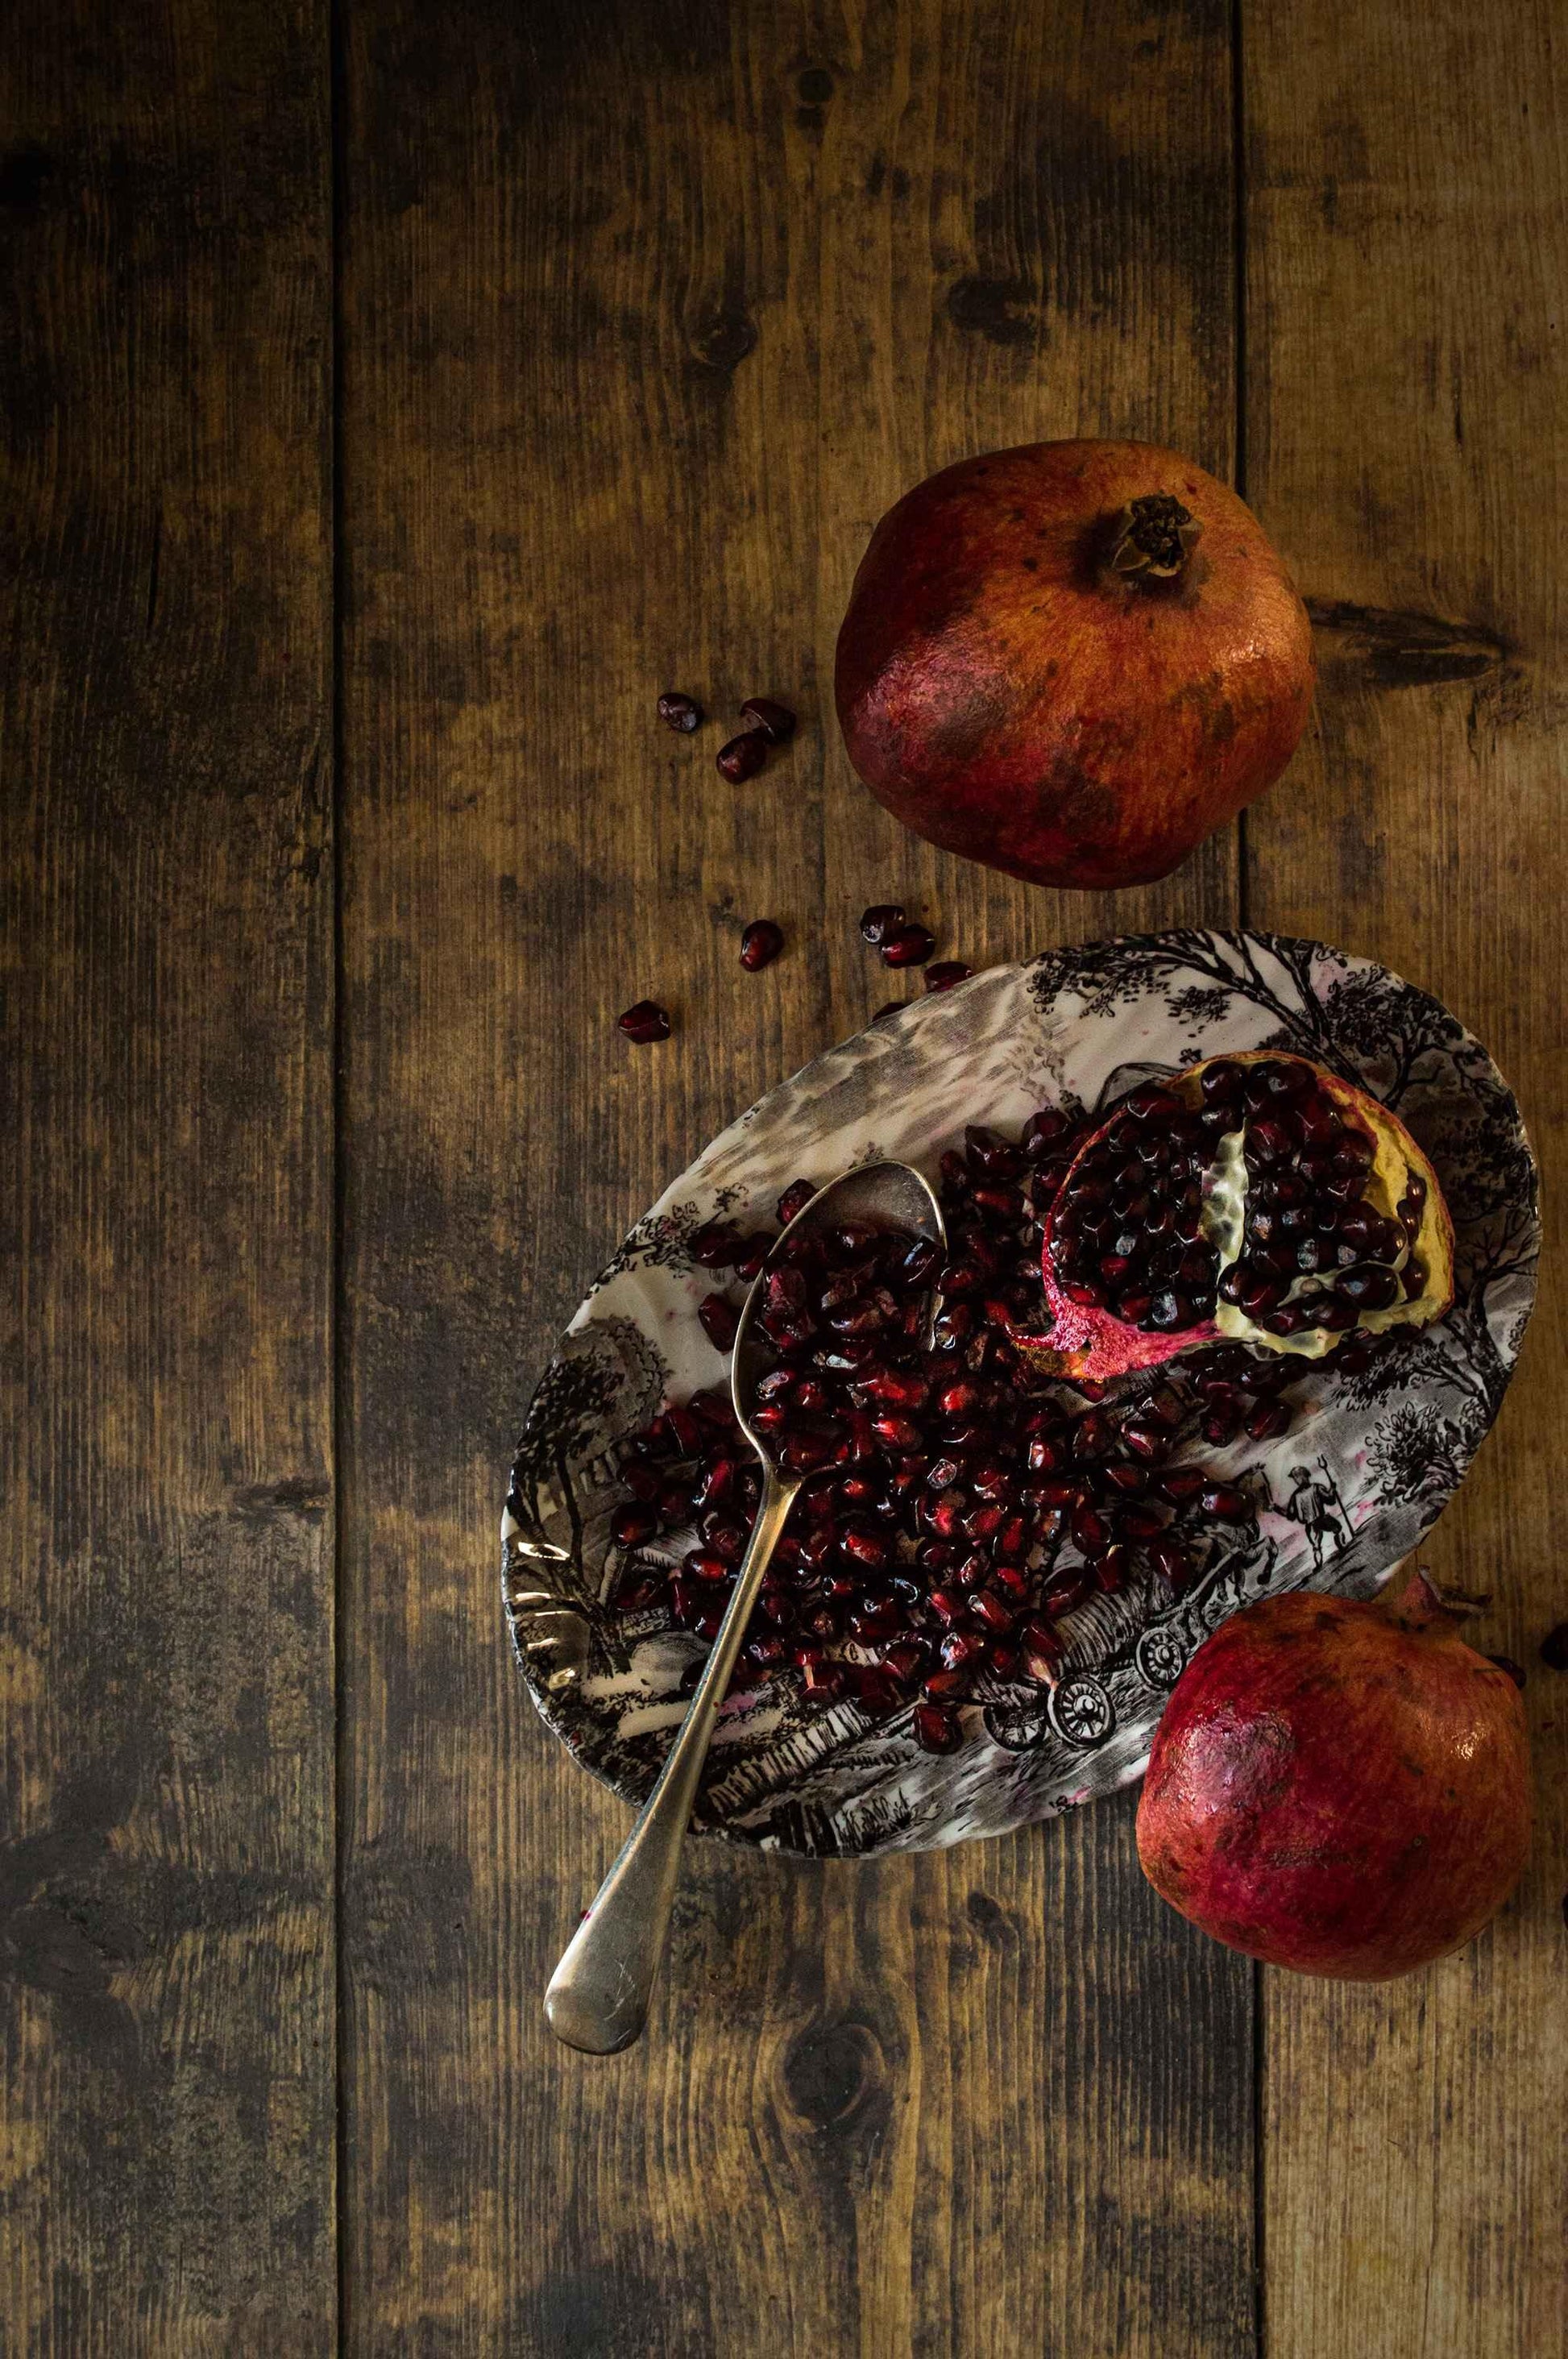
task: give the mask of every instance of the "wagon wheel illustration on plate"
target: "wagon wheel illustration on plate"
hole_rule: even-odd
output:
[[[1109,1736],[1115,1725],[1115,1712],[1108,1693],[1099,1680],[1087,1674],[1079,1673],[1062,1680],[1051,1695],[1048,1709],[1053,1726],[1064,1740],[1080,1748],[1097,1745]]]
[[[1170,1689],[1174,1685],[1187,1661],[1190,1649],[1179,1632],[1170,1622],[1151,1625],[1140,1637],[1134,1653],[1138,1669],[1150,1685],[1158,1689]]]
[[[983,1715],[983,1724],[989,1738],[1005,1751],[1020,1753],[1034,1750],[1044,1742],[1050,1725],[1047,1707],[1044,1700],[1031,1699],[1021,1703],[1011,1700],[988,1705]]]

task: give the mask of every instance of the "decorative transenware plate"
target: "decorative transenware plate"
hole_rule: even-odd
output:
[[[727,1378],[694,1313],[713,1278],[690,1262],[687,1240],[715,1214],[772,1228],[775,1199],[798,1175],[822,1183],[853,1163],[894,1156],[935,1176],[939,1157],[975,1121],[1014,1136],[1039,1104],[1095,1113],[1140,1082],[1222,1052],[1277,1046],[1337,1070],[1396,1108],[1437,1169],[1456,1226],[1456,1299],[1449,1316],[1395,1357],[1359,1375],[1335,1376],[1332,1354],[1297,1391],[1293,1429],[1281,1440],[1203,1453],[1229,1475],[1247,1469],[1260,1503],[1258,1531],[1220,1550],[1179,1605],[1148,1575],[1117,1596],[1097,1596],[1065,1623],[1071,1655],[1054,1692],[1000,1681],[966,1717],[969,1741],[953,1756],[928,1756],[914,1744],[908,1713],[875,1723],[854,1701],[809,1706],[787,1682],[732,1701],[720,1714],[697,1824],[703,1832],[816,1856],[936,1847],[1046,1818],[1140,1777],[1166,1696],[1192,1651],[1226,1615],[1265,1593],[1307,1586],[1366,1597],[1414,1546],[1456,1487],[1501,1402],[1532,1304],[1539,1241],[1536,1170],[1514,1098],[1485,1051],[1434,999],[1373,963],[1316,943],[1249,933],[1184,930],[1047,952],[1027,966],[994,969],[871,1027],[773,1090],[713,1142],[633,1228],[574,1317],[532,1399],[503,1517],[503,1596],[520,1663],[543,1718],[579,1761],[633,1803],[645,1798],[685,1709],[683,1680],[706,1647],[655,1609],[622,1615],[611,1601],[623,1565],[609,1534],[621,1443],[670,1399]],[[678,1536],[639,1553],[675,1563],[694,1540]]]

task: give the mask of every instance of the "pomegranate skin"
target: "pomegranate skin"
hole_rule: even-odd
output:
[[[1072,440],[1023,446],[958,462],[912,490],[879,522],[858,572],[837,648],[838,712],[852,765],[892,815],[930,842],[1033,883],[1109,889],[1159,879],[1280,775],[1304,728],[1315,677],[1309,619],[1281,563],[1244,503],[1190,460],[1156,445]],[[1131,502],[1162,495],[1176,499],[1200,534],[1174,579],[1119,571],[1110,557]]]
[[[1523,1870],[1530,1835],[1530,1775],[1523,1702],[1511,1679],[1458,1638],[1454,1619],[1422,1576],[1393,1606],[1298,1592],[1257,1604],[1232,1616],[1203,1645],[1178,1680],[1156,1734],[1136,1821],[1140,1858],[1148,1878],[1169,1903],[1212,1937],[1250,1956],[1307,1974],[1378,1982],[1411,1971],[1468,1941],[1499,1909]]]

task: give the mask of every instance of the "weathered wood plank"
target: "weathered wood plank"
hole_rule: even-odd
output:
[[[3,705],[6,1300],[2,1440],[8,1540],[0,1631],[5,1756],[1,1886],[0,2343],[20,2353],[328,2349],[334,2338],[330,1286],[330,1191],[328,382],[330,200],[323,7],[160,4],[120,12],[70,0],[13,16],[0,54]]]
[[[1245,10],[1249,277],[1249,491],[1325,615],[1316,731],[1292,777],[1249,821],[1249,911],[1255,921],[1345,941],[1435,989],[1488,1042],[1518,1089],[1544,1168],[1549,1238],[1556,1244],[1568,1144],[1560,1000],[1568,940],[1563,892],[1561,730],[1568,705],[1568,648],[1559,577],[1568,419],[1561,306],[1568,272],[1568,174],[1561,16],[1547,1],[1482,15],[1458,5],[1346,13],[1312,0],[1301,7]],[[1568,2341],[1568,2053],[1561,2038],[1568,1692],[1535,1658],[1541,1634],[1565,1613],[1560,1436],[1567,1409],[1561,1271],[1549,1245],[1541,1305],[1515,1389],[1465,1490],[1432,1538],[1431,1560],[1444,1576],[1496,1595],[1481,1642],[1527,1664],[1541,1810],[1534,1863],[1519,1897],[1473,1951],[1379,1994],[1267,1978],[1267,2349],[1277,2359],[1347,2347],[1394,2359],[1561,2353]]]
[[[1251,2352],[1250,1973],[1162,1911],[1137,1877],[1125,1803],[977,1851],[834,1872],[694,1847],[666,1983],[644,2045],[601,2066],[552,2048],[538,2008],[546,1973],[624,1827],[624,1814],[544,1738],[504,1658],[490,1570],[498,1498],[529,1379],[605,1250],[675,1169],[762,1087],[860,1023],[890,992],[853,931],[865,900],[900,894],[974,962],[1108,929],[1235,913],[1234,846],[1217,842],[1165,889],[1102,899],[1033,895],[903,838],[850,780],[828,712],[832,641],[857,555],[876,513],[914,478],[966,450],[1053,433],[1130,430],[1180,442],[1222,473],[1230,462],[1232,287],[1227,16],[1221,6],[739,8],[418,11],[350,0],[346,320],[348,1273],[349,2169],[345,2199],[351,2347],[367,2351],[1068,2353],[1079,2359]],[[801,735],[761,781],[738,793],[653,719],[654,693],[678,684],[724,716],[759,690],[798,705]],[[613,1016],[649,990],[675,1009],[677,1036],[658,1050],[628,1050]],[[786,924],[790,953],[757,979],[735,965],[739,925],[762,913]]]

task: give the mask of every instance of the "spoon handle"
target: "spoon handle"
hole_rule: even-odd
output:
[[[546,1993],[545,2008],[551,2029],[566,2044],[591,2054],[613,2054],[633,2043],[643,2027],[654,1976],[662,1956],[678,1875],[681,1850],[714,1726],[759,1589],[800,1484],[769,1470],[759,1514],[730,1602],[697,1688],[660,1776],[585,1919],[561,1958]]]

